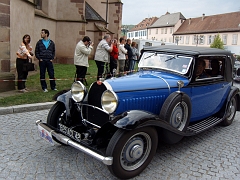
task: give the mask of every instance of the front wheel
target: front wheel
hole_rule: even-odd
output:
[[[226,115],[225,119],[222,121],[222,125],[225,126],[230,126],[228,125],[232,124],[232,122],[235,116],[237,107],[237,100],[235,95],[234,97],[232,97],[228,104],[227,108]]]
[[[135,129],[131,131],[122,130],[122,129],[117,130],[111,139],[107,148],[106,155],[112,157],[113,157],[113,164],[107,167],[111,173],[117,177],[122,179],[126,179],[134,177],[142,172],[147,166],[151,161],[156,151],[158,142],[158,135],[155,129],[151,127],[145,127],[143,128]]]
[[[47,124],[48,124],[54,127],[55,128],[59,129],[59,123],[65,124],[66,122],[66,109],[64,104],[60,102],[56,102],[51,108],[48,114],[47,120]],[[59,143],[63,145],[67,145],[59,141],[54,137],[53,138],[54,140]]]

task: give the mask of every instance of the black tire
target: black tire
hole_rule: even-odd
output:
[[[48,114],[47,120],[47,124],[48,124],[54,127],[55,128],[59,129],[59,124],[60,122],[64,124],[66,121],[66,109],[64,104],[60,102],[56,102],[51,108]],[[59,141],[54,137],[53,138],[54,140],[59,143],[63,145],[67,145]]]
[[[117,130],[111,139],[107,148],[106,155],[112,157],[113,157],[113,164],[107,167],[111,173],[117,177],[123,179],[128,179],[136,176],[142,172],[148,165],[151,161],[156,152],[157,147],[158,143],[158,135],[155,129],[151,127],[142,127],[144,128],[135,129],[131,131],[128,131],[120,129]]]
[[[189,96],[184,93],[173,92],[175,93],[170,94],[168,98],[165,101],[163,105],[159,115],[160,119],[167,121],[170,124],[175,128],[180,131],[185,132],[189,124],[191,115],[191,101],[189,97]],[[165,129],[164,128],[161,134],[163,137],[163,139],[166,143],[173,144],[178,142],[184,137],[182,136],[174,133]]]
[[[225,119],[220,123],[224,126],[228,126],[231,125],[235,117],[236,112],[237,108],[237,99],[235,95],[234,97],[232,97],[230,101],[228,103],[226,112],[226,116]]]

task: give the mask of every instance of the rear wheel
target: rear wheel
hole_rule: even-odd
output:
[[[64,104],[60,102],[56,102],[52,107],[49,112],[48,115],[47,120],[47,124],[48,124],[54,127],[55,128],[59,129],[59,123],[64,124],[66,124],[66,109]],[[54,137],[53,138],[54,140],[59,143],[63,145],[67,145],[59,141]]]
[[[236,113],[237,105],[237,100],[235,95],[234,97],[232,97],[228,104],[226,114],[226,118],[222,121],[222,125],[225,126],[230,126],[228,125],[232,124],[232,122],[234,119]]]
[[[131,131],[126,131],[121,129],[117,130],[111,139],[107,148],[106,155],[113,157],[113,164],[107,167],[111,173],[117,177],[122,179],[126,179],[131,178],[141,173],[147,166],[151,161],[156,151],[158,142],[158,137],[157,133],[155,129],[151,127],[145,127],[143,128],[135,129]]]

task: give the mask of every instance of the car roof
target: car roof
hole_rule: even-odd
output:
[[[172,45],[164,45],[160,46],[145,46],[143,49],[143,51],[148,51],[163,52],[178,53],[182,54],[197,55],[231,55],[231,52],[224,50],[215,48],[203,47],[190,46]]]

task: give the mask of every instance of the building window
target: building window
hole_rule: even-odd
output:
[[[222,35],[222,40],[225,46],[227,43],[227,35],[225,34]]]
[[[210,45],[212,42],[212,36],[210,35],[208,36],[208,40],[207,44]]]
[[[135,32],[135,37],[138,37],[138,32]]]
[[[156,34],[158,34],[158,29],[156,29]]]
[[[151,35],[151,29],[149,29],[149,35]]]
[[[205,36],[204,35],[200,35],[198,41],[199,43],[198,44],[204,45],[205,43]]]
[[[34,2],[36,6],[35,8],[41,10],[42,8],[42,0],[34,0]]]
[[[208,45],[212,44],[216,36],[217,35],[209,35],[208,38],[207,43]]]
[[[161,32],[162,35],[164,33],[164,29],[162,27]]]
[[[232,37],[232,45],[237,45],[238,37],[238,35],[237,34],[233,34]]]
[[[180,44],[184,44],[184,36],[180,36]]]
[[[170,34],[174,33],[173,32],[173,28],[170,28]]]
[[[166,38],[164,38],[164,42],[166,42]]]
[[[165,28],[165,34],[167,34],[167,28]]]
[[[190,44],[189,43],[190,36],[186,36],[186,44]]]

